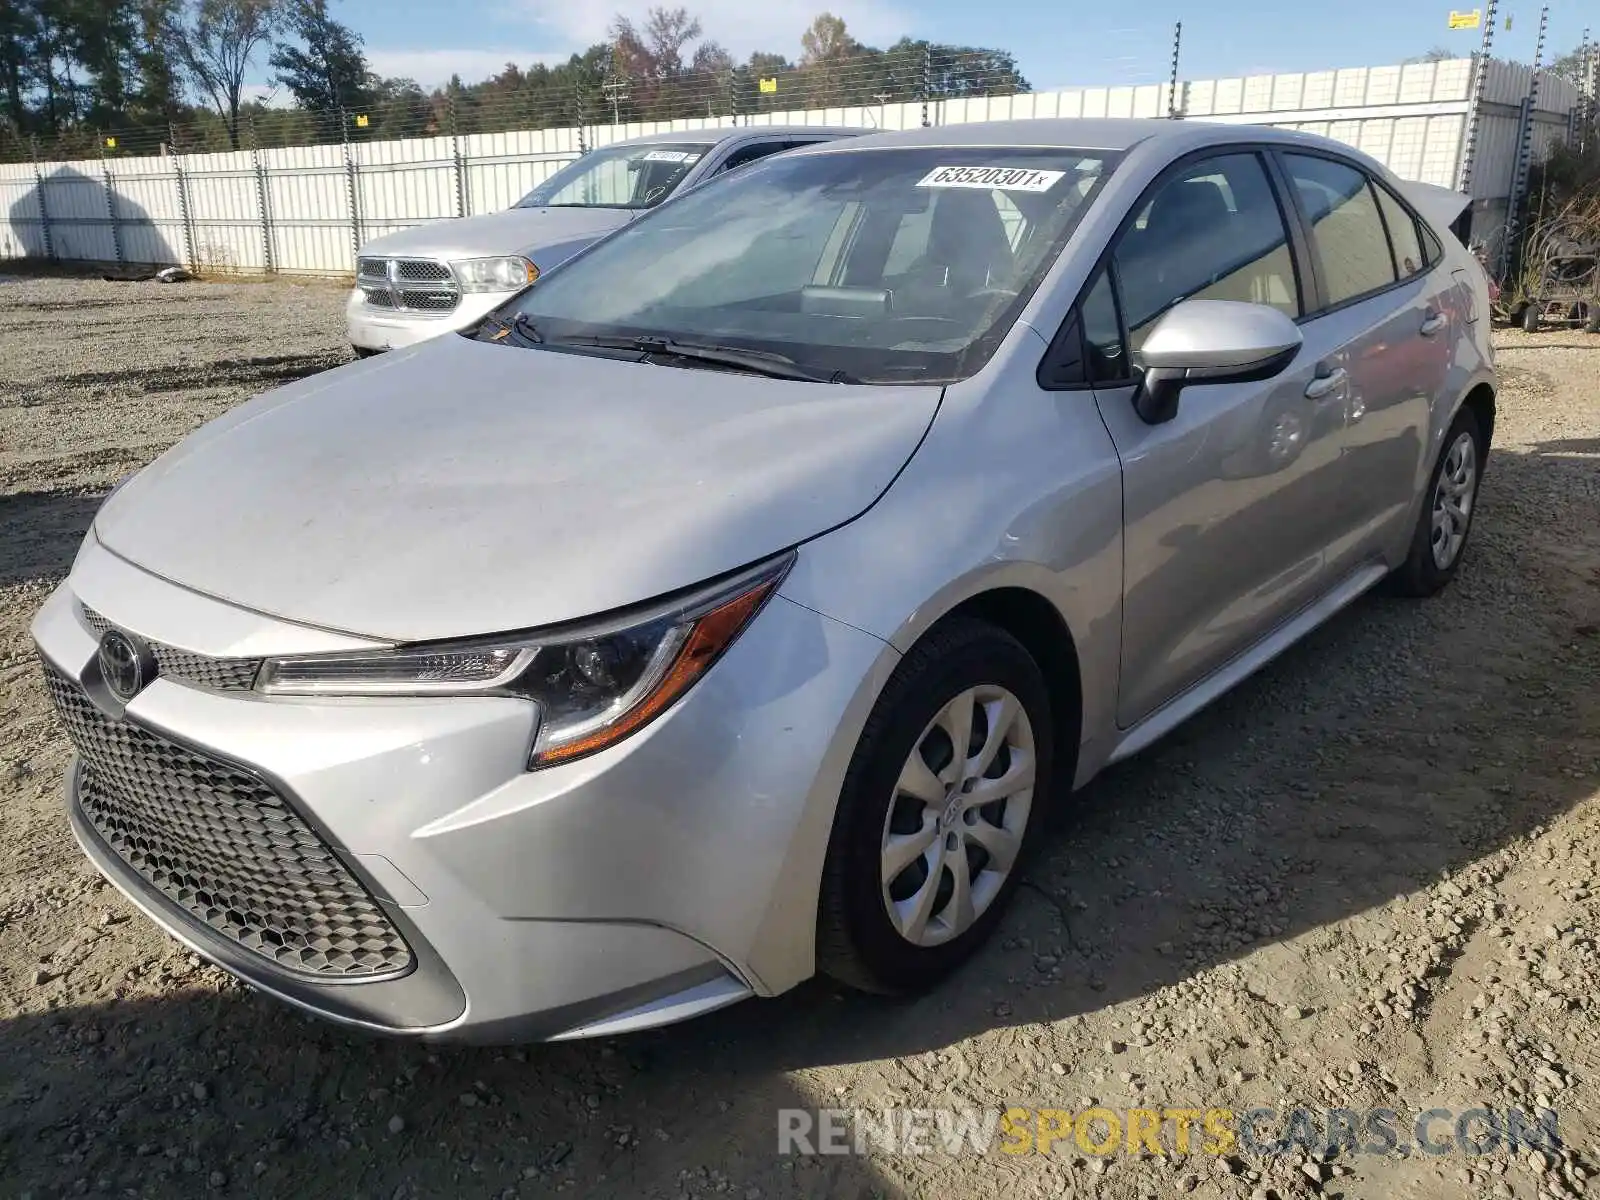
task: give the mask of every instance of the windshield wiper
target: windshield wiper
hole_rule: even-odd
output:
[[[682,342],[664,337],[642,336],[578,335],[556,339],[556,344],[636,351],[648,357],[667,357],[715,364],[774,378],[823,383],[854,383],[854,379],[843,371],[825,372],[813,370],[800,365],[794,359],[778,353],[731,346]]]

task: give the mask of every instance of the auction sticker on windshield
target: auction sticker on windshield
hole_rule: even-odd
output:
[[[696,161],[701,156],[697,153],[674,151],[652,151],[644,155],[644,161],[655,162],[687,163]]]
[[[935,169],[918,181],[918,187],[963,188],[1027,192],[1046,192],[1063,177],[1066,172],[1025,168],[970,166],[942,166]]]

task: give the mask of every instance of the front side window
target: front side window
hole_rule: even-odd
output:
[[[712,149],[711,145],[664,142],[605,147],[591,151],[556,173],[517,203],[516,208],[563,207],[592,207],[638,209],[652,208],[673,193],[703,156]]]
[[[1121,237],[1113,256],[1131,350],[1137,351],[1157,320],[1180,301],[1193,298],[1250,302],[1272,306],[1294,318],[1301,315],[1298,286],[1287,226],[1265,169],[1255,153],[1237,153],[1197,162],[1162,184]]]
[[[547,349],[626,337],[662,338],[778,354],[813,371],[836,372],[863,382],[944,383],[974,373],[988,360],[1070,235],[1114,161],[1108,152],[1059,149],[908,147],[793,156],[685,194],[661,211],[631,225],[519,296],[504,315],[520,314],[536,328]]]
[[[1312,228],[1313,245],[1318,257],[1328,305],[1336,306],[1396,282],[1395,262],[1373,190],[1365,174],[1346,164],[1320,157],[1285,154],[1285,164]]]

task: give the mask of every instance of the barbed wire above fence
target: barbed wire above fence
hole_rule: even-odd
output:
[[[114,129],[80,125],[51,136],[25,136],[0,124],[0,162],[55,161],[298,146],[351,142],[700,119],[740,121],[775,113],[1002,96],[1030,90],[1008,53],[929,48],[763,70],[743,66],[652,75],[580,72],[570,87],[553,88],[548,73],[504,74],[486,85],[425,91],[412,87],[378,87],[335,111],[243,104],[235,122],[210,111],[192,110],[170,119]]]

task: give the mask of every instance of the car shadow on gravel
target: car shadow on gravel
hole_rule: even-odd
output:
[[[105,497],[105,492],[24,492],[0,495],[0,546],[5,550],[0,556],[0,587],[42,579],[57,579],[67,574],[80,543]]]
[[[733,1195],[897,1196],[885,1163],[853,1157],[782,1158],[775,1153],[780,1108],[892,1104],[895,1087],[948,1097],[935,1103],[1004,1105],[1007,1086],[1051,1086],[1049,1029],[988,1048],[983,1073],[953,1073],[936,1055],[990,1030],[1096,1015],[1274,944],[1305,937],[1429,885],[1517,840],[1597,791],[1600,638],[1586,634],[1581,562],[1562,550],[1576,537],[1600,555],[1600,520],[1574,532],[1549,519],[1596,492],[1589,463],[1496,450],[1485,482],[1471,556],[1455,586],[1427,603],[1368,597],[1161,743],[1105,775],[1061,809],[995,942],[933,995],[899,1003],[849,995],[817,980],[773,1001],[747,1003],[686,1025],[613,1041],[495,1050],[365,1041],[240,992],[184,992],[25,1017],[0,1025],[0,1176],[145,1187],[154,1195],[193,1194],[215,1169],[231,1193],[408,1196],[451,1194],[541,1194],[572,1170],[578,1195],[672,1195],[713,1191],[721,1181],[693,1173],[715,1161]],[[864,1092],[850,1090],[851,1064],[890,1058]],[[1258,998],[1263,1027],[1282,1018],[1271,980]],[[824,1088],[809,1069],[834,1066]]]

